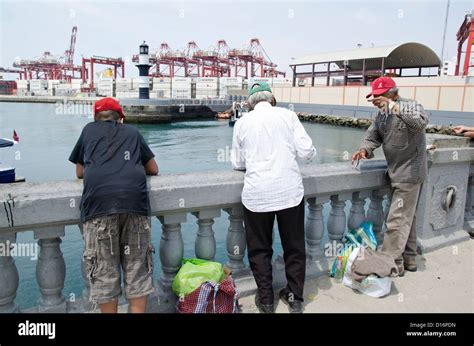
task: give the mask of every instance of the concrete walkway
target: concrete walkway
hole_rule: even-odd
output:
[[[459,244],[451,246],[417,257],[418,271],[414,273],[406,272],[404,277],[395,278],[393,281],[391,294],[383,298],[373,298],[348,288],[341,284],[335,283],[333,279],[326,275],[307,282],[305,288],[305,313],[337,313],[350,312],[354,313],[367,312],[390,313],[413,313],[418,312],[431,313],[438,312],[449,313],[474,312],[474,239]],[[258,313],[254,303],[254,294],[240,299],[243,313]],[[287,313],[288,309],[286,305],[275,299],[276,313]]]

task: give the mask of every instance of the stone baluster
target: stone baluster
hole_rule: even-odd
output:
[[[386,224],[387,220],[391,205],[391,193],[387,194],[387,197],[383,205],[384,222],[383,225],[382,230],[383,234],[385,233],[386,229]]]
[[[181,223],[186,222],[187,218],[187,213],[171,214],[161,216],[157,216],[162,225],[162,234],[160,242],[159,251],[162,273],[158,285],[158,301],[157,312],[175,312],[176,297],[171,288],[175,276],[181,266],[184,253],[184,245],[181,232]],[[148,305],[154,305],[154,302]]]
[[[162,271],[160,282],[165,291],[170,291],[172,282],[177,272],[181,266],[182,260],[184,253],[184,245],[181,232],[181,223],[186,222],[187,217],[185,213],[180,214],[171,214],[158,217],[162,225],[162,234],[160,244],[160,249],[159,254],[161,263]]]
[[[246,246],[245,231],[243,223],[243,209],[242,205],[238,205],[233,207],[224,209],[229,215],[229,227],[226,239],[226,247],[228,255],[229,260],[227,266],[235,273],[236,273],[244,269],[245,267],[243,259],[245,254]]]
[[[216,250],[216,243],[212,226],[214,222],[213,218],[218,217],[222,214],[220,209],[209,209],[191,213],[199,220],[197,220],[198,228],[195,244],[195,253],[197,258],[208,260],[213,260],[215,256]]]
[[[324,231],[324,220],[322,211],[323,209],[323,204],[329,202],[329,197],[315,197],[307,199],[309,212],[306,221],[305,228],[305,232],[307,247],[306,251],[308,256],[310,260],[315,260],[321,258],[323,253],[321,247],[321,242],[323,237]]]
[[[348,227],[350,230],[354,230],[360,227],[361,224],[366,220],[365,209],[365,198],[369,197],[368,192],[354,192],[352,195],[352,199],[351,201],[352,205],[350,211],[348,221]]]
[[[19,284],[19,277],[17,268],[14,260],[10,254],[11,245],[16,242],[16,233],[4,233],[0,235],[0,248],[2,253],[0,253],[0,313],[15,313],[19,312],[19,308],[14,302]]]
[[[383,240],[382,229],[384,222],[384,214],[382,202],[383,200],[384,192],[380,190],[372,191],[372,194],[370,198],[371,200],[367,214],[367,220],[373,223],[373,229],[377,239],[378,244],[381,245]]]
[[[67,304],[62,292],[64,285],[66,270],[64,258],[60,248],[61,241],[60,237],[64,236],[64,225],[34,230],[35,239],[38,239],[38,244],[40,248],[38,260],[36,268],[36,276],[41,295],[38,303],[38,312],[43,313],[53,312],[56,313],[63,313],[67,312]]]
[[[337,195],[330,196],[331,204],[331,211],[328,219],[327,226],[329,238],[332,240],[341,241],[341,240],[346,229],[346,214],[344,209],[346,204],[346,200],[351,198],[352,194],[341,194]]]

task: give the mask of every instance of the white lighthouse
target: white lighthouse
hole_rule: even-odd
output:
[[[139,48],[139,57],[137,66],[139,70],[139,99],[149,99],[149,70],[151,66],[149,62],[149,47],[144,41]]]

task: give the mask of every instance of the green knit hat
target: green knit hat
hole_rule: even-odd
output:
[[[265,91],[272,92],[272,91],[268,83],[264,82],[255,82],[248,91],[248,96],[250,96],[256,93],[257,92]]]

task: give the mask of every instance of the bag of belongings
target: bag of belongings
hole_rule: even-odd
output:
[[[369,247],[374,250],[376,250],[378,244],[377,243],[376,237],[373,231],[373,225],[370,221],[366,221],[360,225],[360,227],[355,230],[351,230],[346,233],[341,241],[344,245],[344,250],[342,254],[343,264],[343,273],[345,271],[347,260],[351,252],[357,247]],[[335,277],[336,273],[337,263],[338,258],[336,256],[333,262],[330,274],[331,277]]]
[[[393,259],[390,255],[376,251],[377,246],[377,242],[371,222],[365,221],[357,230],[351,230],[345,234],[342,240],[344,246],[344,250],[341,255],[342,259],[342,272],[343,278],[342,283],[346,286],[359,291],[372,297],[382,297],[390,293],[392,280],[390,278],[398,275],[398,269]],[[336,255],[331,269],[330,276],[335,277],[336,275],[338,258]]]
[[[183,263],[174,280],[172,286],[173,291],[178,297],[176,309],[179,313],[238,313],[238,292],[229,269],[224,267],[220,263],[193,258],[195,259],[183,259]]]
[[[368,248],[356,247],[351,253],[348,258],[343,278],[343,284],[348,287],[375,298],[383,297],[389,294],[391,290],[392,278],[398,275],[398,270],[393,258],[389,255],[380,252],[376,252]]]

